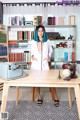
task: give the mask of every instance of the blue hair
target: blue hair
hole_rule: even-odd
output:
[[[36,28],[34,32],[34,39],[36,42],[40,42],[38,35],[38,29],[41,28],[42,28],[44,32],[43,37],[43,42],[46,42],[47,40],[47,34],[45,30],[44,26],[40,25],[38,26],[36,26]]]

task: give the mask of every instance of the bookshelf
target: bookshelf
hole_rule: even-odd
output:
[[[9,62],[16,62],[16,64],[20,65],[22,69],[23,68],[26,69],[26,68],[28,69],[30,68],[31,60],[31,42],[34,38],[34,28],[36,27],[32,26],[26,26],[22,25],[24,26],[8,26],[8,39],[9,53]]]
[[[71,52],[75,52],[76,53],[75,49],[76,45],[76,26],[75,24],[71,24],[71,26],[67,21],[67,25],[65,22],[65,18],[63,17],[51,17],[46,16],[46,21],[48,22],[44,23],[44,22],[42,18],[42,15],[41,17],[39,16],[37,17],[33,16],[33,20],[31,24],[29,25],[28,25],[24,23],[29,22],[31,21],[26,21],[27,18],[23,17],[25,16],[21,17],[26,19],[22,19],[22,21],[20,21],[19,16],[15,16],[9,19],[10,21],[11,19],[10,24],[8,27],[8,37],[9,35],[8,39],[9,53],[9,61],[15,62],[22,62],[20,63],[24,62],[28,63],[31,62],[30,55],[27,54],[30,54],[30,47],[28,48],[29,44],[31,47],[31,42],[34,38],[34,32],[33,32],[35,28],[35,26],[39,23],[37,22],[42,23],[43,23],[45,24],[43,24],[46,30],[46,32],[50,33],[53,32],[51,33],[56,33],[56,32],[60,34],[61,36],[65,36],[65,38],[63,39],[60,38],[56,39],[52,39],[48,38],[51,40],[51,45],[53,46],[54,56],[52,56],[52,59],[55,59],[51,62],[53,63],[54,61],[55,67],[58,62],[58,61],[63,63],[65,62],[64,57],[64,52],[65,52],[69,53],[68,57],[70,57],[69,62],[71,58]],[[68,47],[64,47],[62,46],[56,47],[57,43],[58,44],[60,43],[64,43],[62,44],[66,43],[67,44],[66,46]],[[68,38],[71,34],[73,37],[73,39],[68,39]],[[69,44],[75,45],[75,47],[69,47]],[[27,62],[26,57],[27,56],[29,56],[29,60]],[[20,26],[19,23],[22,23]],[[22,52],[20,54],[19,50],[20,51]],[[21,49],[22,49],[24,50],[21,51]],[[68,61],[69,60],[65,61],[68,62]],[[60,22],[58,21],[61,20]],[[19,58],[19,59],[15,59],[18,58]],[[50,17],[50,21],[49,20]],[[14,20],[15,18],[15,22]],[[41,22],[40,21],[41,18]],[[18,50],[18,54],[17,52]],[[21,59],[22,57],[22,61]],[[18,60],[20,59],[20,61]],[[55,68],[57,68],[56,66]],[[16,52],[13,52],[14,51]],[[16,57],[17,56],[19,57]]]
[[[7,36],[8,38],[7,33],[7,26],[0,24],[0,63],[2,61],[8,61],[8,43]],[[3,59],[4,59],[5,60],[3,60]]]
[[[7,34],[7,27],[4,25],[0,24],[0,62],[3,62],[8,61],[8,47]],[[0,91],[4,90],[3,89],[3,83],[0,83]]]
[[[56,26],[50,25],[46,27],[52,26],[50,27],[54,30],[55,28],[55,32],[59,32],[60,34],[61,39],[59,38],[55,39],[51,39],[51,44],[53,47],[53,52],[54,58],[52,55],[52,67],[53,65],[55,69],[58,69],[62,67],[62,64],[72,61],[75,61],[76,59],[76,25],[58,25]]]

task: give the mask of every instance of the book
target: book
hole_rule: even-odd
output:
[[[65,17],[58,17],[56,23],[56,25],[64,25],[64,21]]]

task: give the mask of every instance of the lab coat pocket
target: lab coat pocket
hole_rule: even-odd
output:
[[[48,62],[49,61],[45,60],[43,62],[43,69],[45,70],[49,70],[49,67]]]
[[[34,70],[38,69],[38,61],[37,60],[33,60],[32,62],[31,69],[36,69]]]

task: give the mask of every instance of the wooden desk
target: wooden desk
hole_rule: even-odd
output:
[[[14,80],[8,81],[0,79],[0,82],[3,82],[4,84],[2,98],[1,112],[5,112],[6,108],[7,97],[8,95],[9,87],[12,86],[17,86],[32,87],[54,87],[69,88],[74,88],[76,99],[77,107],[79,116],[79,120],[80,120],[80,88],[79,86],[80,82],[79,77],[76,79],[72,79],[69,81],[65,81],[61,79],[59,79],[61,80],[57,79],[58,75],[58,70],[41,71],[37,70],[38,71],[30,71],[32,70],[26,72],[29,74],[27,77],[26,77]]]

